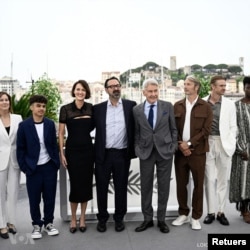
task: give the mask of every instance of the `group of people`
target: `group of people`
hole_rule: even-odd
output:
[[[78,230],[83,233],[86,231],[85,216],[88,201],[93,198],[92,188],[93,176],[95,174],[98,212],[97,232],[106,232],[109,217],[108,206],[108,189],[111,178],[113,182],[115,206],[113,215],[115,231],[120,232],[125,229],[124,218],[127,212],[127,192],[128,178],[131,159],[138,157],[140,166],[141,196],[141,207],[144,220],[134,231],[141,232],[154,225],[152,200],[154,176],[156,170],[158,195],[157,214],[157,226],[162,233],[168,233],[169,229],[165,217],[170,189],[172,165],[174,159],[179,217],[171,223],[176,227],[190,222],[192,230],[201,230],[200,219],[203,213],[203,195],[205,186],[208,213],[203,222],[210,225],[216,218],[223,225],[230,225],[225,213],[225,208],[229,188],[229,201],[235,203],[245,222],[250,223],[250,144],[250,76],[243,79],[245,96],[235,104],[223,96],[226,88],[226,80],[221,76],[211,77],[211,94],[203,99],[198,96],[202,84],[193,76],[188,76],[183,84],[186,97],[173,105],[169,102],[159,99],[159,85],[155,79],[146,79],[143,84],[144,102],[138,105],[133,101],[121,98],[121,83],[115,76],[106,80],[104,86],[109,99],[99,104],[93,105],[85,101],[92,96],[87,81],[79,80],[73,85],[71,93],[75,101],[60,107],[58,141],[54,122],[45,117],[47,98],[37,94],[30,98],[31,117],[23,121],[20,115],[13,114],[11,108],[11,97],[5,92],[0,92],[0,214],[0,236],[8,239],[10,233],[16,234],[15,210],[19,188],[20,170],[25,173],[33,230],[30,237],[37,239],[42,238],[42,228],[50,235],[58,235],[59,231],[53,224],[58,170],[61,164],[68,171],[70,184],[69,200],[71,209],[70,233],[74,233]],[[190,180],[192,174],[193,186],[191,209],[188,203],[188,184]],[[40,210],[41,197],[44,204],[44,212],[43,219]],[[81,211],[79,219],[77,217],[77,210],[79,203]],[[95,139],[93,144],[91,133],[95,128]]]

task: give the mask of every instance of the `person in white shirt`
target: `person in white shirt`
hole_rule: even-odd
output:
[[[18,125],[22,120],[21,116],[12,113],[11,97],[8,93],[1,91],[0,94],[0,160],[0,225],[0,236],[5,239],[9,238],[8,232],[9,233],[15,234],[17,231],[15,226],[16,222],[16,206],[18,194],[20,178],[20,170],[17,162],[16,155],[16,137]]]
[[[207,154],[205,174],[205,189],[207,204],[207,209],[208,213],[204,220],[204,224],[210,224],[215,220],[216,204],[218,204],[217,209],[217,220],[223,225],[229,225],[229,222],[224,213],[226,202],[228,195],[229,180],[231,168],[231,164],[232,156],[235,151],[236,145],[236,135],[237,131],[236,114],[236,110],[234,102],[223,96],[226,89],[226,79],[222,76],[218,75],[212,77],[210,81],[211,89],[211,94],[204,98],[212,108],[213,112],[213,117],[212,129],[209,138],[209,144],[210,150]]]
[[[191,226],[193,230],[200,230],[201,226],[199,220],[203,213],[203,190],[206,154],[209,150],[208,141],[208,137],[211,128],[213,116],[211,108],[209,104],[198,96],[201,85],[198,79],[193,76],[188,76],[184,83],[184,90],[187,97],[175,103],[174,110],[178,135],[179,150],[175,153],[175,167],[177,190],[177,198],[179,205],[179,217],[171,223],[172,225],[179,226],[190,221],[189,215],[190,211],[188,204],[188,193],[187,186],[189,182],[190,173],[192,173],[194,187],[192,197]]]
[[[29,100],[32,116],[20,123],[17,133],[17,158],[19,166],[22,172],[24,172],[26,176],[26,183],[28,194],[33,230],[31,237],[34,239],[38,239],[42,237],[41,231],[43,226],[48,235],[58,235],[59,231],[53,225],[57,179],[58,170],[60,166],[59,153],[57,142],[55,124],[52,120],[44,117],[46,109],[47,98],[41,95],[34,95]],[[41,198],[43,199],[44,209],[43,207],[44,217],[42,220],[41,215],[40,206]]]

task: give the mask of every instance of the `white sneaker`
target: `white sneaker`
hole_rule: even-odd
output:
[[[31,238],[34,239],[38,239],[42,238],[41,229],[42,228],[38,225],[33,225],[34,228],[31,234]]]
[[[180,215],[177,219],[172,222],[172,225],[176,226],[180,226],[184,224],[184,223],[188,223],[190,220],[188,216],[184,215]]]
[[[201,226],[199,220],[193,219],[192,217],[191,222],[191,228],[194,230],[201,230]]]
[[[48,234],[48,235],[52,236],[60,234],[59,233],[59,232],[54,226],[52,223],[49,223],[49,225],[48,223],[44,229],[44,232],[45,230]]]

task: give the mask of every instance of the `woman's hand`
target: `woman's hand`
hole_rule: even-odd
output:
[[[61,163],[66,170],[67,168],[67,162],[66,158],[64,154],[60,154]]]

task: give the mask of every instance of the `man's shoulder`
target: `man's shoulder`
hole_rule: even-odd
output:
[[[228,105],[234,105],[234,101],[233,101],[228,98],[224,96],[222,96],[222,103],[226,103]]]
[[[132,107],[136,105],[136,102],[132,100],[126,99],[122,99],[122,103],[125,105],[127,105],[132,106]]]
[[[158,104],[160,105],[167,106],[172,106],[172,103],[168,101],[162,100],[158,100]]]
[[[106,105],[107,105],[107,101],[103,101],[105,102],[98,103],[94,105],[93,106],[94,109],[97,109]]]
[[[184,98],[180,100],[175,102],[174,105],[175,106],[185,103],[185,98]]]
[[[200,97],[198,97],[197,102],[197,103],[210,106],[207,101],[207,100]]]
[[[140,103],[140,104],[134,106],[133,109],[135,111],[139,110],[143,107],[144,103]]]
[[[45,117],[44,118],[44,122],[50,124],[54,124],[54,121],[52,119]]]

